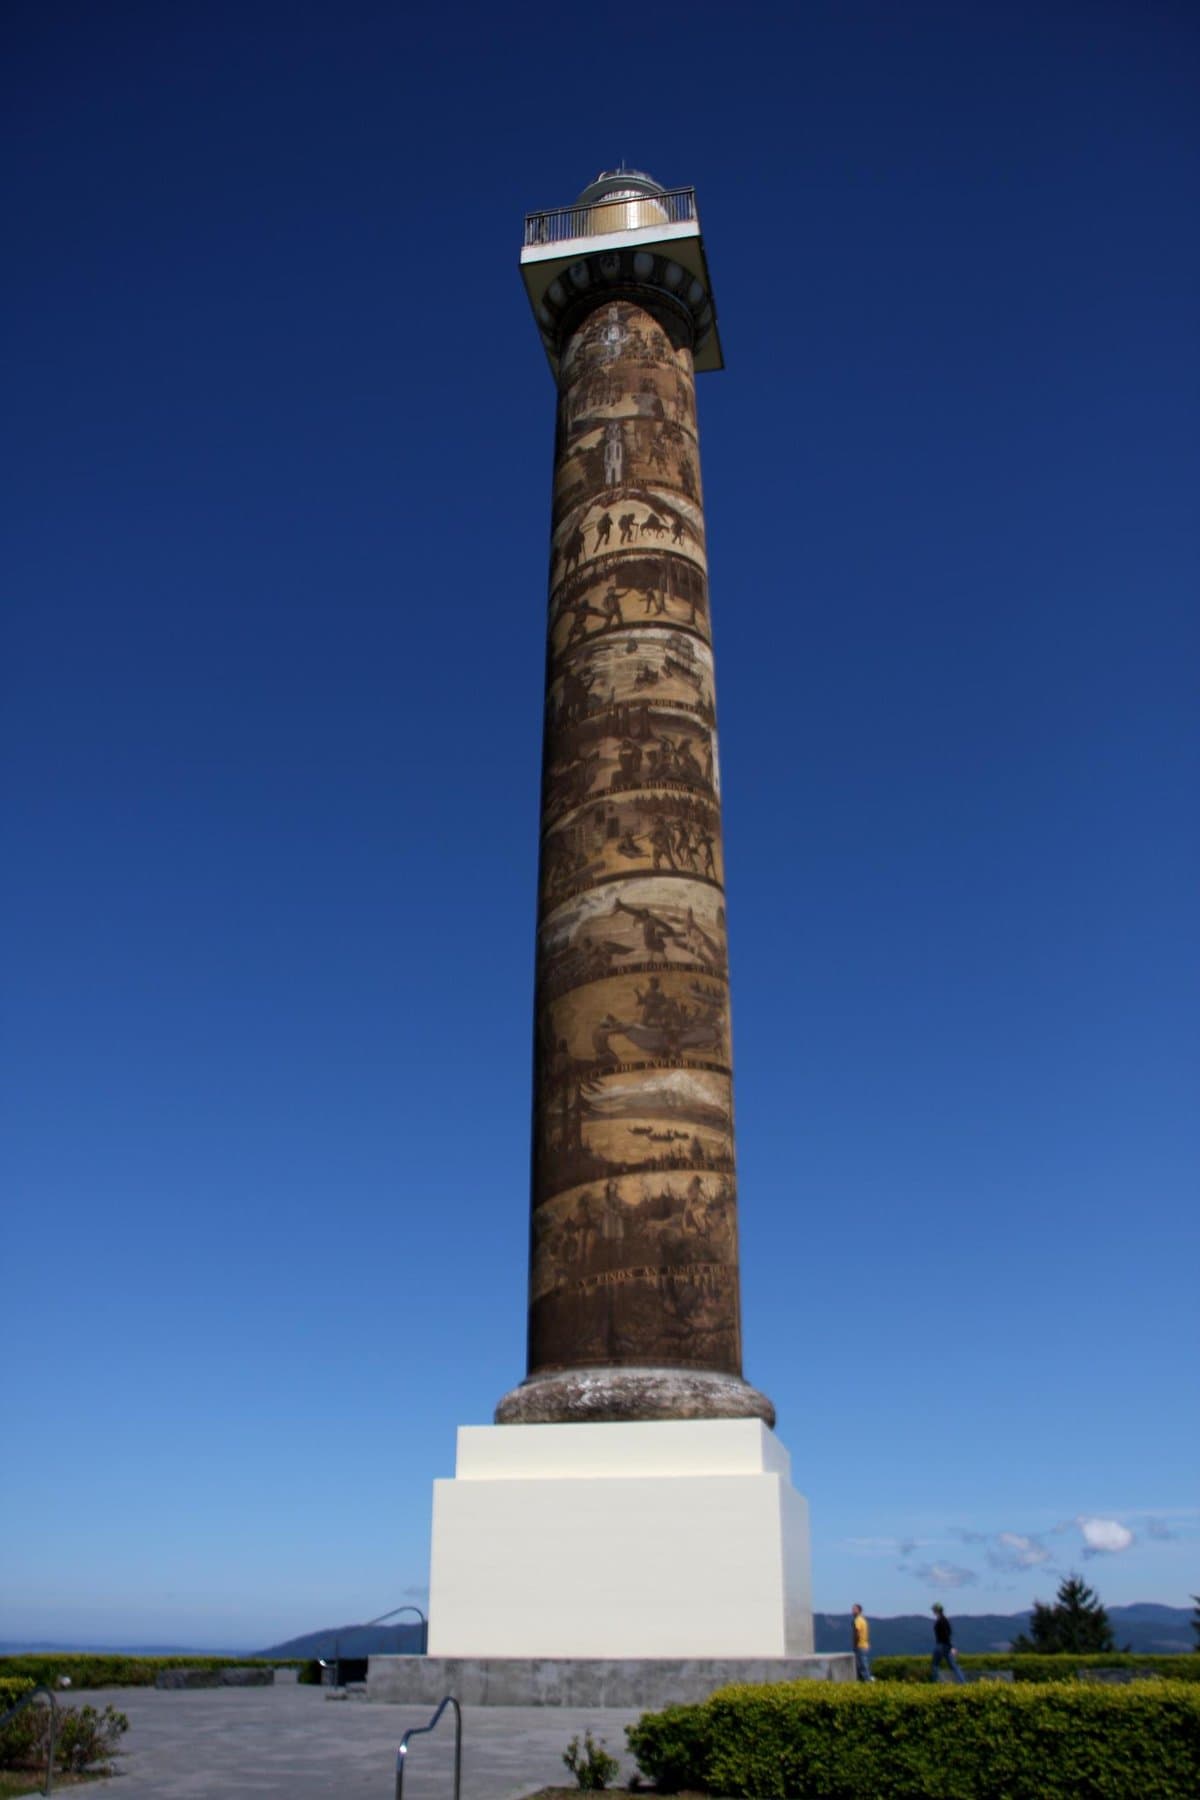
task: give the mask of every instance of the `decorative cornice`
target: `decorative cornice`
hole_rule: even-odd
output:
[[[550,283],[534,311],[546,349],[557,359],[568,336],[595,307],[621,298],[662,310],[684,328],[693,351],[699,351],[714,330],[715,318],[712,297],[705,283],[671,256],[644,245],[625,249],[606,249],[591,253],[570,264]]]

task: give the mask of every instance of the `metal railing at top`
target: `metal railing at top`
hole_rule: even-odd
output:
[[[458,1699],[451,1694],[443,1698],[429,1722],[422,1727],[411,1727],[405,1731],[397,1750],[395,1784],[395,1800],[402,1800],[404,1775],[411,1738],[433,1732],[447,1707],[452,1705],[455,1715],[454,1789],[454,1800],[460,1800],[462,1760],[462,1712]]]
[[[49,1796],[52,1790],[53,1771],[57,1722],[57,1710],[54,1693],[47,1687],[40,1683],[20,1698],[16,1704],[0,1716],[0,1728],[4,1727],[28,1705],[41,1696],[49,1703],[50,1718],[47,1753],[47,1768],[43,1794]]]
[[[565,240],[625,230],[642,229],[651,224],[672,224],[698,221],[695,188],[685,187],[654,194],[614,194],[587,205],[541,211],[525,215],[524,247],[543,246]]]

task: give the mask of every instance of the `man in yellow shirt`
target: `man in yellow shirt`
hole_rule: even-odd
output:
[[[851,1622],[856,1675],[857,1681],[871,1681],[875,1680],[870,1671],[870,1653],[869,1627],[860,1604],[856,1603],[852,1606]]]

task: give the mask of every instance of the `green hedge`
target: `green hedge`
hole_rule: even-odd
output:
[[[1009,1653],[958,1655],[957,1660],[966,1675],[998,1670],[1012,1670],[1016,1682],[1073,1682],[1081,1669],[1113,1669],[1130,1670],[1136,1675],[1158,1675],[1169,1678],[1200,1682],[1200,1654],[1148,1655],[1124,1653],[1050,1655]],[[880,1681],[903,1682],[929,1682],[931,1659],[929,1655],[883,1656],[872,1659],[872,1672]]]
[[[1124,1688],[1065,1686],[892,1687],[813,1682],[725,1688],[699,1706],[669,1708],[628,1728],[629,1744],[643,1771],[665,1792],[686,1788],[766,1800],[980,1800],[1157,1800],[1195,1800],[1200,1791],[1200,1691],[1192,1684],[1157,1681]]]
[[[61,1677],[68,1678],[72,1689],[153,1686],[159,1671],[171,1668],[261,1667],[263,1659],[181,1655],[156,1657],[48,1653],[0,1657],[0,1681],[22,1677],[54,1688]],[[294,1666],[298,1663],[271,1662],[272,1667]]]
[[[0,1676],[0,1716],[6,1712],[37,1684],[31,1678]]]

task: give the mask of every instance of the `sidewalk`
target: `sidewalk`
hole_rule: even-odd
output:
[[[393,1800],[396,1747],[406,1727],[427,1724],[433,1709],[326,1699],[327,1689],[289,1684],[269,1688],[174,1691],[134,1688],[76,1692],[62,1697],[72,1704],[112,1705],[131,1720],[114,1779],[67,1792],[113,1800]],[[622,1779],[635,1768],[625,1746],[624,1729],[641,1711],[471,1707],[464,1709],[462,1800],[518,1800],[544,1786],[573,1783],[560,1758],[571,1737],[590,1729],[620,1761]],[[453,1717],[450,1709],[432,1736],[415,1739],[405,1776],[404,1800],[453,1800]],[[29,1800],[41,1787],[35,1780]]]

